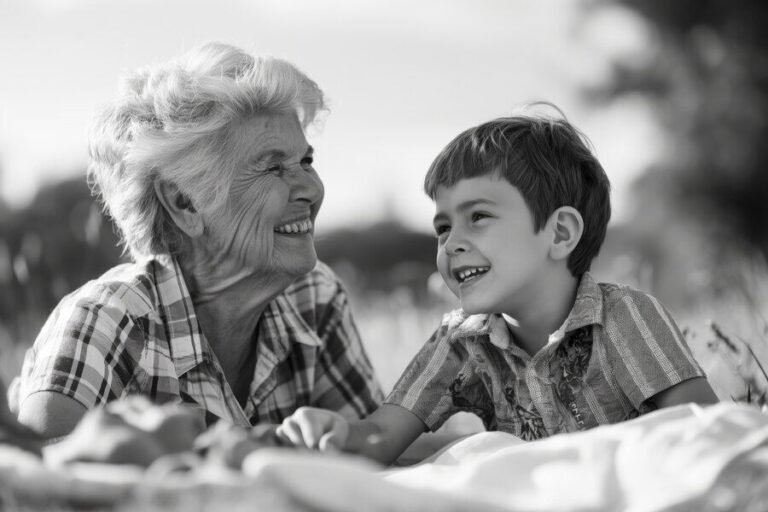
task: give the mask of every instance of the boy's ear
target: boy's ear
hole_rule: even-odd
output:
[[[192,204],[188,196],[181,192],[175,183],[160,180],[156,180],[154,185],[157,197],[177,227],[190,237],[193,238],[200,236],[203,232],[203,221],[199,213]]]
[[[583,219],[580,213],[574,208],[570,206],[564,206],[555,210],[551,216],[550,220],[553,237],[550,247],[550,255],[553,259],[558,260],[566,259],[576,247],[583,233],[584,225]]]

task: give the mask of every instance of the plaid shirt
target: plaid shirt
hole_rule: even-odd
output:
[[[441,325],[411,362],[385,402],[404,407],[420,418],[429,429],[435,430],[456,411],[469,411],[479,416],[488,430],[502,430],[529,441],[562,432],[570,432],[629,419],[650,410],[649,398],[685,380],[704,375],[670,315],[654,297],[625,286],[596,282],[586,273],[580,283],[573,308],[560,330],[551,336],[548,344],[532,357],[514,343],[506,322],[501,315],[467,315],[460,310],[445,315]]]
[[[345,292],[334,273],[322,263],[292,284],[265,309],[255,333],[256,363],[247,403],[242,408],[235,397],[198,323],[191,298],[177,262],[158,257],[145,262],[118,266],[64,298],[50,316],[34,344],[27,352],[20,377],[14,380],[9,391],[9,401],[16,410],[25,397],[39,391],[56,391],[72,398],[89,408],[132,394],[143,394],[157,402],[182,401],[205,409],[209,422],[219,418],[244,427],[264,422],[278,423],[301,406],[308,405],[335,410],[350,418],[364,417],[375,409],[383,397],[353,321]]]

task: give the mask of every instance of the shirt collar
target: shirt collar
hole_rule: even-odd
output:
[[[264,315],[263,321],[267,323],[266,331],[274,343],[275,352],[278,360],[282,359],[290,349],[290,344],[294,342],[310,346],[320,347],[322,343],[315,331],[309,327],[296,306],[287,298],[285,294],[281,294],[268,304],[268,313]]]
[[[169,256],[154,256],[151,263],[154,269],[155,282],[158,295],[159,310],[165,327],[170,357],[173,362],[177,376],[181,376],[204,361],[205,354],[203,341],[204,337],[199,325],[190,294],[177,261]]]
[[[170,356],[179,377],[204,361],[206,356],[204,337],[199,325],[190,294],[177,261],[173,258],[165,256],[154,256],[155,278],[159,302],[167,332]],[[296,307],[283,293],[282,294],[269,303],[263,319],[267,325],[265,331],[269,333],[274,359],[279,361],[285,358],[293,341],[309,346],[321,346],[322,343],[317,334],[307,324]]]
[[[601,288],[590,274],[587,272],[583,274],[578,287],[574,304],[565,322],[563,331],[566,333],[588,325],[598,324],[602,325],[603,321],[603,296]]]
[[[559,329],[550,336],[550,342],[556,341],[563,338],[567,333],[588,325],[603,323],[603,303],[602,292],[599,286],[592,276],[587,272],[581,278],[577,289],[576,298],[569,314]],[[469,315],[459,308],[448,315],[448,330],[451,334],[451,340],[471,338],[488,334],[491,343],[502,348],[508,348],[510,341],[509,331],[506,320],[499,314],[483,314]]]

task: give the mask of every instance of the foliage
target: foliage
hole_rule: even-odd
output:
[[[768,158],[768,86],[768,5],[758,0],[686,0],[671,2],[660,0],[618,0],[619,4],[626,6],[645,18],[654,43],[648,59],[616,62],[611,83],[592,92],[592,97],[599,100],[610,100],[629,95],[644,97],[651,103],[664,130],[667,143],[665,156],[636,186],[643,212],[659,206],[667,221],[673,216],[693,218],[699,225],[707,227],[708,235],[727,235],[725,244],[742,243],[758,250],[764,257],[768,255],[768,202],[763,198],[768,187],[768,174],[764,171]],[[657,215],[658,223],[664,222],[663,215]]]
[[[743,396],[730,396],[735,401],[741,401],[763,407],[768,407],[768,372],[750,344],[740,337],[726,334],[718,323],[711,322],[710,327],[713,337],[709,344],[711,349],[723,353],[725,359],[735,373],[745,381],[745,391]],[[768,325],[763,329],[764,335],[768,335]]]
[[[600,103],[628,97],[643,99],[651,107],[663,132],[664,148],[654,165],[634,184],[636,214],[624,234],[635,263],[648,269],[645,286],[675,308],[690,312],[692,317],[714,303],[719,306],[705,336],[710,358],[719,358],[745,383],[744,394],[732,398],[765,405],[768,380],[764,369],[768,344],[768,329],[764,316],[768,298],[763,289],[768,279],[768,202],[764,199],[768,186],[768,144],[768,76],[768,4],[757,0],[682,0],[671,2],[660,0],[618,0],[611,2],[597,0],[591,3],[596,8],[618,4],[637,14],[645,23],[648,34],[647,58],[616,60],[611,81],[588,92],[588,96]],[[732,305],[742,310],[738,315],[731,314]]]
[[[80,176],[62,182],[48,185],[39,191],[29,206],[16,210],[10,210],[0,217],[0,322],[10,333],[13,339],[28,341],[55,304],[66,294],[89,279],[100,274],[120,260],[120,250],[110,223],[104,219],[97,204],[91,198],[84,177]]]

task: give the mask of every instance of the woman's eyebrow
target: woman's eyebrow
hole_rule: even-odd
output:
[[[270,160],[284,159],[286,155],[284,151],[276,149],[269,149],[259,153],[249,160],[254,163],[258,163]]]
[[[254,162],[260,162],[265,160],[280,159],[284,159],[289,155],[284,150],[278,149],[268,149],[256,155],[252,160]],[[314,152],[314,148],[310,144],[304,154],[304,157],[312,156]]]

